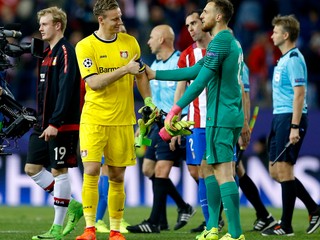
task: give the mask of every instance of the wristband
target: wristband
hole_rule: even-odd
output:
[[[174,115],[178,115],[182,110],[182,108],[176,104],[175,103],[171,110],[170,113],[171,111]]]
[[[291,124],[290,127],[290,128],[295,129],[299,129],[299,125],[295,124]]]

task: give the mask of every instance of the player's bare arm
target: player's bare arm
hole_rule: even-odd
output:
[[[291,123],[297,125],[301,124],[300,123],[300,120],[302,115],[302,111],[304,102],[305,88],[304,86],[297,86],[295,87],[294,88],[294,92],[293,109],[293,113]],[[291,128],[289,139],[292,144],[296,144],[300,139],[299,130],[299,128]]]
[[[148,79],[150,80],[155,79],[155,71],[151,69],[147,64],[146,66],[146,74]]]
[[[246,149],[246,148],[249,144],[250,143],[251,133],[249,125],[250,113],[250,100],[248,92],[246,92],[245,93],[243,84],[241,84],[242,94],[242,100],[243,108],[245,119],[244,123],[239,140],[238,142],[241,148]]]
[[[141,73],[136,75],[136,79],[137,87],[143,99],[144,99],[151,96],[151,91],[150,87],[149,80],[145,71]],[[147,65],[146,66],[147,68]]]
[[[95,91],[103,88],[109,85],[123,77],[123,76],[127,74],[131,74],[135,75],[139,73],[140,66],[138,62],[135,61],[135,60],[137,56],[136,54],[129,62],[128,64],[119,68],[112,72],[108,73],[99,74],[91,76],[85,79],[87,84],[91,89]]]
[[[177,85],[174,97],[174,103],[175,103],[181,98],[185,91],[187,86],[187,82],[185,81],[181,81],[177,83]],[[178,144],[181,145],[181,136],[177,136],[172,138],[169,145],[171,150],[174,151],[176,147],[176,141],[178,141]],[[179,120],[180,120],[181,114],[180,112],[179,116]]]

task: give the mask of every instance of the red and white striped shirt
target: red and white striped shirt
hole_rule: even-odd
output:
[[[206,126],[206,116],[207,96],[206,87],[199,96],[189,105],[188,120],[193,121],[195,122],[194,128],[205,128]],[[178,63],[179,68],[182,68],[192,66],[205,56],[206,50],[207,49],[204,49],[198,48],[196,43],[193,43],[181,53]],[[192,80],[187,84],[192,84],[193,80]]]

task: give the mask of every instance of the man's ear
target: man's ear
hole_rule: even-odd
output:
[[[56,22],[56,24],[55,25],[57,30],[60,29],[61,31],[61,22]]]
[[[284,38],[286,41],[289,37],[289,33],[288,32],[284,32]]]
[[[102,23],[103,19],[103,16],[98,16],[97,20],[98,18],[98,22],[99,24]]]

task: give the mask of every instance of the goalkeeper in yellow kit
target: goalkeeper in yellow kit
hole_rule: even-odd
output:
[[[77,58],[81,74],[86,83],[86,90],[85,101],[82,112],[80,126],[80,150],[84,168],[84,178],[82,192],[83,209],[86,225],[84,233],[75,239],[80,240],[96,240],[95,227],[95,221],[98,198],[98,181],[100,173],[101,159],[103,153],[105,157],[105,162],[108,166],[109,174],[108,206],[110,227],[110,240],[125,240],[124,236],[120,232],[120,224],[123,217],[125,198],[124,181],[126,166],[135,165],[136,161],[134,142],[134,131],[133,126],[136,122],[134,110],[134,99],[133,88],[135,78],[139,90],[147,106],[151,107],[155,115],[157,110],[151,100],[149,83],[144,72],[145,67],[140,58],[140,48],[135,38],[127,34],[120,32],[120,28],[123,23],[121,18],[122,13],[116,0],[97,0],[92,11],[97,18],[99,25],[98,30],[78,43],[76,47]]]

